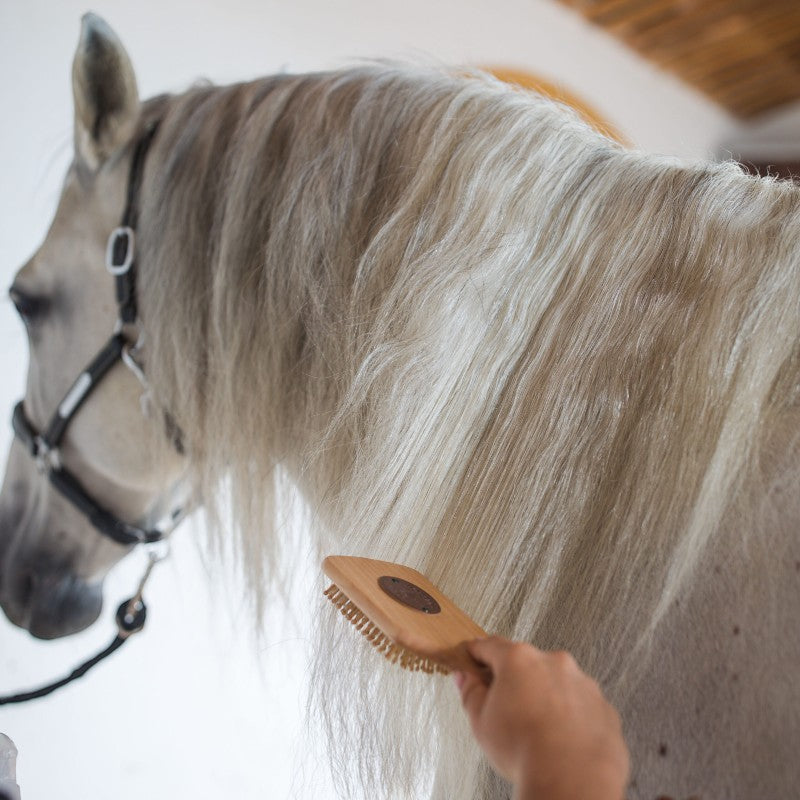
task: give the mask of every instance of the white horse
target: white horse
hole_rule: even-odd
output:
[[[87,15],[74,64],[75,156],[52,227],[39,251],[18,273],[11,292],[30,333],[30,369],[19,425],[29,431],[12,446],[0,506],[0,601],[9,618],[40,636],[60,636],[87,626],[99,612],[102,575],[127,553],[45,478],[61,465],[116,522],[146,532],[188,479],[217,522],[221,486],[230,487],[235,544],[256,612],[275,579],[281,487],[293,482],[307,499],[319,548],[404,562],[421,569],[488,630],[572,651],[621,709],[634,767],[629,797],[788,798],[800,784],[800,537],[800,192],[790,184],[748,177],[735,165],[688,165],[624,150],[589,130],[571,111],[484,78],[384,65],[324,74],[274,77],[229,87],[204,87],[140,103],[129,58],[105,22]],[[314,684],[344,793],[355,780],[376,796],[505,797],[509,791],[480,760],[449,686],[384,664],[332,612],[321,616]],[[116,361],[78,409],[69,386],[113,330],[119,310],[103,265],[107,238],[133,204],[136,209],[136,316],[121,327],[146,375],[149,401],[143,415],[137,378]],[[53,451],[34,443],[66,396],[76,409]],[[124,263],[127,239],[118,235],[111,262]]]

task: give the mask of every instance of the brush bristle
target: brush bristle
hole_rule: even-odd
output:
[[[411,671],[419,671],[429,674],[449,674],[450,670],[446,667],[426,657],[420,655],[394,642],[373,622],[369,619],[355,603],[333,583],[324,593],[325,595],[371,644],[391,662]]]

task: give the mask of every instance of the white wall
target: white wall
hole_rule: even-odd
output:
[[[174,558],[157,571],[147,594],[151,615],[146,632],[79,683],[27,706],[0,709],[0,729],[15,740],[20,752],[18,773],[25,800],[126,800],[191,796],[197,800],[332,796],[317,755],[307,754],[301,737],[306,647],[302,601],[297,626],[270,624],[260,654],[251,643],[247,620],[238,617],[236,587],[208,579],[188,528],[176,536]],[[200,76],[222,83],[280,70],[305,70],[342,64],[356,56],[432,57],[450,63],[506,65],[534,71],[584,96],[643,149],[692,157],[706,155],[732,124],[727,115],[590,28],[576,16],[545,0],[406,0],[398,4],[378,0],[212,1],[97,0],[93,8],[114,26],[132,55],[143,95],[182,88]],[[69,70],[83,4],[69,0],[2,0],[0,7],[0,95],[4,123],[0,128],[0,284],[4,288],[44,234],[70,154],[71,114]],[[134,555],[113,573],[107,585],[106,612],[93,629],[63,642],[39,643],[0,619],[0,694],[57,677],[113,638],[110,612],[133,589],[143,562]],[[8,300],[0,303],[0,413],[5,421],[22,389],[26,361],[24,337]],[[297,557],[312,586],[316,567]],[[10,427],[0,427],[0,451],[10,443]]]

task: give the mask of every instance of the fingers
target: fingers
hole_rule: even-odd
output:
[[[509,649],[514,646],[513,642],[502,638],[493,636],[488,638],[480,639],[467,643],[467,649],[471,656],[481,663],[491,667],[493,672],[500,665],[507,654]]]
[[[489,637],[484,639],[480,639],[467,643],[467,649],[471,656],[479,662],[488,666],[493,674],[498,674],[505,665],[517,663],[519,659],[526,661],[544,656],[543,652],[526,643],[510,641],[501,637]]]
[[[460,693],[462,704],[471,721],[475,720],[479,714],[485,702],[487,693],[487,687],[475,674],[469,673],[455,673],[455,681]]]

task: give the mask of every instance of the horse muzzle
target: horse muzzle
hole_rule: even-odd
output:
[[[30,632],[34,637],[42,639],[53,639],[76,633],[90,626],[99,616],[102,606],[102,583],[90,584],[67,572],[46,567],[41,568],[33,564],[17,569],[5,569],[5,575],[0,587],[0,606],[12,623]]]

